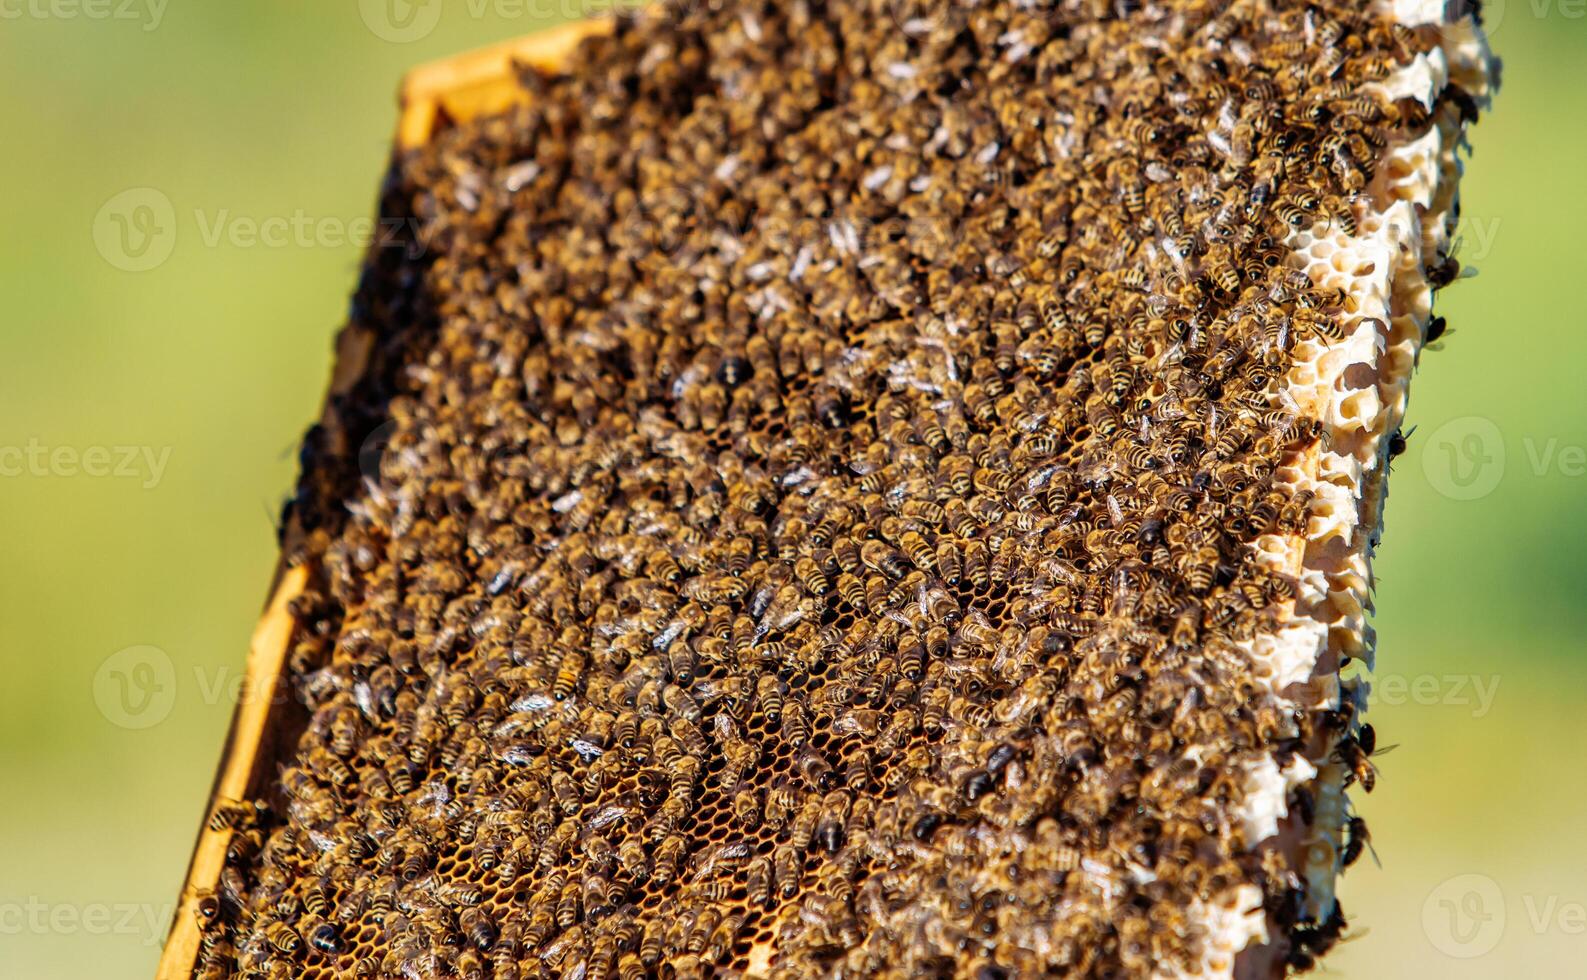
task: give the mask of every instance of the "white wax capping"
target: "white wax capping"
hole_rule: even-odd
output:
[[[1166,965],[1158,968],[1153,976],[1162,980],[1213,980],[1232,977],[1236,955],[1251,944],[1265,944],[1269,938],[1263,908],[1262,893],[1256,886],[1246,883],[1235,888],[1228,899],[1220,904],[1197,902],[1191,910],[1191,918],[1202,923],[1207,936],[1201,962],[1188,970]]]
[[[1444,0],[1392,0],[1392,15],[1395,20],[1409,28],[1424,24],[1441,22],[1444,18]]]
[[[1268,665],[1273,670],[1268,683],[1278,693],[1291,684],[1305,681],[1311,674],[1327,640],[1327,631],[1323,625],[1309,620],[1299,620],[1275,633],[1259,635],[1246,642],[1245,648],[1253,658]]]
[[[1325,289],[1344,289],[1355,307],[1345,336],[1335,342],[1299,342],[1281,401],[1325,425],[1325,446],[1286,476],[1295,490],[1313,494],[1303,537],[1259,541],[1258,561],[1297,574],[1293,611],[1272,630],[1242,644],[1274,696],[1293,710],[1328,710],[1345,701],[1363,701],[1368,683],[1360,677],[1342,681],[1329,670],[1314,678],[1319,662],[1336,663],[1343,654],[1373,662],[1373,635],[1364,618],[1372,600],[1368,550],[1380,525],[1388,439],[1402,423],[1410,374],[1431,307],[1424,266],[1448,246],[1458,164],[1453,154],[1463,126],[1446,111],[1425,134],[1387,147],[1369,195],[1379,208],[1359,217],[1354,236],[1328,221],[1290,234],[1287,243],[1314,284]],[[1246,770],[1246,798],[1237,816],[1252,847],[1273,836],[1287,813],[1286,796],[1299,783],[1313,781],[1316,821],[1302,851],[1308,919],[1322,919],[1330,912],[1348,806],[1343,787],[1346,768],[1330,760],[1331,746],[1281,772],[1272,757],[1253,761]],[[1481,31],[1469,17],[1440,28],[1441,46],[1416,58],[1379,85],[1380,94],[1392,100],[1415,99],[1431,109],[1447,83],[1459,84],[1480,102],[1488,99],[1491,55]],[[1394,19],[1409,27],[1444,21],[1443,0],[1385,0]],[[1219,933],[1218,945],[1252,939],[1246,921],[1208,910],[1208,929]],[[1231,976],[1208,961],[1201,976]]]
[[[1386,80],[1381,87],[1383,94],[1392,101],[1409,98],[1416,99],[1431,109],[1437,94],[1446,84],[1448,75],[1447,62],[1443,50],[1439,48],[1415,57],[1412,62]]]
[[[1247,768],[1245,781],[1246,805],[1239,814],[1247,842],[1254,844],[1277,834],[1279,821],[1288,815],[1287,796],[1294,787],[1314,777],[1317,773],[1316,767],[1306,760],[1295,755],[1282,771],[1271,756],[1266,756]]]

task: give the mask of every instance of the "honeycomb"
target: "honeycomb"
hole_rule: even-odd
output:
[[[1445,262],[1458,216],[1459,146],[1477,105],[1486,105],[1497,82],[1498,66],[1475,19],[1464,18],[1445,24],[1440,4],[1411,3],[1395,11],[1402,24],[1439,26],[1439,44],[1412,59],[1376,87],[1385,98],[1413,98],[1427,107],[1435,122],[1424,132],[1408,132],[1390,140],[1381,172],[1371,190],[1375,205],[1351,232],[1325,224],[1295,231],[1286,242],[1315,284],[1344,290],[1373,317],[1337,343],[1301,355],[1287,378],[1286,397],[1323,423],[1326,443],[1294,481],[1322,501],[1304,539],[1267,543],[1270,561],[1300,570],[1294,615],[1275,638],[1252,652],[1274,664],[1278,691],[1290,681],[1306,682],[1286,693],[1303,708],[1343,711],[1354,717],[1349,732],[1359,737],[1369,683],[1360,673],[1340,679],[1337,668],[1356,658],[1373,667],[1373,637],[1365,618],[1371,607],[1371,556],[1381,534],[1389,465],[1404,445],[1402,429],[1411,375],[1424,342],[1443,332],[1433,316],[1433,293],[1452,273]],[[1342,759],[1327,746],[1313,759],[1322,774],[1310,787],[1316,815],[1303,845],[1302,871],[1308,882],[1305,916],[1324,919],[1334,904],[1333,878],[1365,845],[1364,823],[1350,815],[1344,791],[1363,761],[1346,748]],[[1312,777],[1301,772],[1280,786],[1269,780],[1265,799],[1282,814],[1284,792]],[[1453,80],[1461,96],[1441,98]]]
[[[265,795],[219,802],[211,825],[230,831],[226,868],[200,906],[199,977],[1078,976],[1230,976],[1243,949],[1266,942],[1303,967],[1344,928],[1331,878],[1360,834],[1341,791],[1370,777],[1371,739],[1338,668],[1364,653],[1365,547],[1410,365],[1430,320],[1424,280],[1447,278],[1447,237],[1419,235],[1444,171],[1486,82],[1475,61],[1450,69],[1453,32],[1340,3],[721,2],[640,12],[582,45],[567,73],[523,72],[526,105],[450,128],[394,160],[380,203],[414,238],[369,255],[350,319],[374,337],[366,368],[306,438],[287,557],[312,583],[296,599],[288,679],[306,722]],[[1291,814],[1303,815],[1301,848],[1269,846]],[[1373,272],[1354,259],[1376,241],[1399,260]]]

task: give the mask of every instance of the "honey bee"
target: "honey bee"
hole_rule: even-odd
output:
[[[1410,431],[1396,430],[1390,437],[1387,448],[1388,458],[1391,461],[1403,454],[1407,449],[1409,437],[1415,432],[1415,426]],[[1368,754],[1372,753],[1369,748]]]
[[[690,643],[680,639],[675,641],[667,648],[666,653],[670,672],[674,680],[683,685],[688,685],[694,681],[698,662],[694,647]]]
[[[637,884],[642,886],[649,880],[651,872],[649,858],[640,840],[633,836],[621,841],[616,850],[618,864],[627,875]]]
[[[1233,258],[1232,253],[1224,246],[1217,246],[1210,250],[1204,260],[1207,274],[1217,287],[1227,293],[1235,293],[1239,291],[1241,283],[1241,273]]]
[[[835,853],[842,845],[845,834],[845,827],[849,812],[851,797],[849,791],[842,789],[836,789],[829,792],[822,798],[814,830],[814,837],[828,853]]]
[[[1280,220],[1294,230],[1305,227],[1310,221],[1309,209],[1295,199],[1287,199],[1279,201],[1275,208],[1275,212]]]
[[[787,843],[776,846],[771,857],[777,893],[783,899],[791,898],[798,891],[803,874],[800,853],[793,843]]]
[[[1340,859],[1341,867],[1349,867],[1355,863],[1364,851],[1371,848],[1371,839],[1364,820],[1358,816],[1352,816],[1347,820],[1345,840]],[[1374,849],[1373,853],[1374,863],[1378,860]]]
[[[1433,289],[1440,289],[1449,285],[1459,278],[1462,272],[1462,265],[1454,255],[1452,250],[1450,254],[1443,255],[1437,262],[1424,267],[1424,274]]]
[[[733,793],[732,808],[735,819],[748,829],[754,829],[759,825],[762,813],[760,795],[753,785],[741,785]]]
[[[663,887],[675,878],[685,850],[685,843],[682,837],[668,836],[658,844],[651,865],[651,878],[657,887]]]
[[[865,543],[862,549],[862,560],[866,567],[895,579],[903,578],[909,571],[909,567],[904,556],[880,540],[872,540]]]
[[[892,594],[893,590],[886,578],[880,575],[873,575],[867,577],[864,583],[864,608],[873,612],[878,612],[886,608],[892,600]]]
[[[978,540],[972,540],[963,543],[963,577],[976,591],[983,591],[991,587],[990,560],[984,543]]]
[[[526,946],[539,947],[557,928],[553,910],[545,908],[536,908],[531,913],[524,931],[524,941]]]
[[[264,924],[263,934],[266,941],[274,949],[280,953],[289,956],[295,955],[301,948],[302,941],[299,935],[287,923],[279,921],[269,921]]]
[[[654,967],[660,960],[663,953],[665,937],[664,932],[665,927],[660,917],[652,917],[646,921],[638,951],[638,959],[646,967]]]
[[[235,801],[222,799],[215,804],[207,825],[210,831],[235,830],[248,830],[253,828],[270,813],[268,804],[263,801]]]
[[[682,688],[676,685],[668,685],[661,691],[661,699],[670,713],[692,724],[698,724],[703,716],[699,704]]]
[[[206,928],[219,920],[222,910],[220,899],[212,893],[198,895],[193,907],[195,916],[201,928]]]
[[[810,843],[815,834],[822,810],[822,801],[820,796],[811,795],[805,799],[802,805],[794,812],[792,821],[789,826],[789,839],[796,850],[802,854],[809,850]]]
[[[824,595],[831,590],[831,585],[822,569],[810,557],[799,558],[795,565],[795,573],[807,591],[818,596]]]
[[[836,547],[836,539],[840,530],[846,526],[851,516],[847,511],[840,507],[832,510],[823,517],[810,531],[809,537],[812,544],[817,547],[831,546]]]
[[[838,592],[843,601],[855,609],[862,611],[868,608],[864,582],[855,576],[846,572],[840,574],[837,581]]]
[[[781,732],[785,740],[791,744],[799,745],[804,743],[809,736],[809,725],[804,707],[796,701],[786,701],[783,706],[783,716]]]
[[[1308,924],[1294,929],[1291,940],[1292,947],[1287,957],[1286,964],[1298,970],[1310,969],[1315,963],[1315,956],[1336,942],[1345,925],[1344,913],[1341,905],[1336,898],[1333,908],[1326,920],[1316,926]]]
[[[303,894],[303,908],[309,914],[322,917],[326,914],[329,901],[328,895],[330,884],[327,876],[322,875],[309,880]]]
[[[725,788],[738,784],[745,772],[753,767],[760,758],[760,750],[756,745],[742,738],[730,737],[722,740],[721,744],[725,765],[718,777],[720,782]],[[726,716],[718,715],[720,719]]]
[[[1371,757],[1389,750],[1377,748],[1374,734],[1370,725],[1363,725],[1359,736],[1341,741],[1334,751],[1336,755],[1349,771],[1352,778],[1359,783],[1364,791],[1370,793],[1375,787],[1377,772],[1376,766],[1371,762]]]
[[[624,891],[612,881],[601,875],[596,874],[586,878],[582,902],[587,916],[591,919],[599,919],[613,912],[621,902]]]
[[[1316,336],[1331,343],[1341,341],[1345,334],[1344,326],[1340,318],[1314,311],[1304,310],[1297,310],[1294,319],[1295,325],[1308,335]]]
[[[341,951],[342,945],[335,926],[316,915],[310,914],[302,919],[297,928],[299,933],[306,938],[312,948],[327,956],[334,955]]]
[[[578,883],[570,882],[562,886],[556,899],[555,912],[555,922],[557,927],[564,930],[572,928],[581,919],[583,889]]]
[[[313,746],[305,756],[305,762],[318,776],[337,786],[342,786],[354,781],[351,768],[342,760],[320,746]]]

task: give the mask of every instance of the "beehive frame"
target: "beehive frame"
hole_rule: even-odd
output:
[[[1354,626],[1329,636],[1308,669],[1308,694],[1339,696],[1336,674],[1341,654],[1358,656],[1371,645],[1359,622],[1365,611],[1340,608],[1340,595],[1364,604],[1371,573],[1363,574],[1368,542],[1380,523],[1389,439],[1403,418],[1404,389],[1430,314],[1422,259],[1444,247],[1458,166],[1453,155],[1463,121],[1452,113],[1435,129],[1439,137],[1430,148],[1392,147],[1388,154],[1391,164],[1408,157],[1387,199],[1361,232],[1365,239],[1392,222],[1386,204],[1409,201],[1416,218],[1384,232],[1387,241],[1413,253],[1389,270],[1379,270],[1387,320],[1366,329],[1359,341],[1377,340],[1370,386],[1384,396],[1375,415],[1343,429],[1338,420],[1354,421],[1341,405],[1308,401],[1301,385],[1290,385],[1304,413],[1347,436],[1350,449],[1311,447],[1290,463],[1296,485],[1310,487],[1336,481],[1340,452],[1353,452],[1364,462],[1350,487],[1351,514],[1340,522],[1352,547],[1345,559],[1318,572],[1327,580],[1327,595],[1301,601],[1325,605]],[[419,67],[403,80],[396,143],[403,150],[422,146],[443,128],[520,105],[526,95],[515,79],[520,65],[547,72],[563,68],[582,40],[612,30],[610,17],[577,22]],[[253,634],[244,685],[205,815],[218,803],[259,794],[269,782],[280,745],[291,737],[291,699],[281,696],[281,678],[293,625],[288,603],[305,588],[306,570],[282,564],[276,572],[270,600]],[[230,832],[209,830],[206,823],[198,838],[158,974],[159,978],[189,978],[198,955],[199,931],[193,909],[200,896],[216,888]],[[365,372],[372,336],[355,321],[340,334],[330,393],[320,422],[334,442],[348,439],[334,412],[334,396],[349,391]],[[1340,839],[1320,812],[1319,828],[1307,828],[1280,810],[1266,845],[1304,855],[1314,850],[1330,896]],[[1264,931],[1257,933],[1248,922],[1228,926],[1227,934],[1250,941],[1234,970],[1241,977],[1282,975],[1285,965]],[[1486,72],[1487,51],[1479,36],[1454,32],[1444,43],[1446,77],[1464,72],[1473,80]],[[1330,536],[1308,535],[1283,542],[1268,553],[1273,565],[1302,580]],[[1284,773],[1290,783],[1313,780],[1326,790],[1340,773]],[[1307,367],[1323,382],[1344,368],[1324,365],[1325,350]],[[1279,619],[1288,629],[1309,617],[1293,600]],[[1325,242],[1307,231],[1291,244],[1301,256]],[[751,973],[766,965],[771,949],[761,946],[749,953]],[[1373,275],[1334,263],[1333,268],[1347,278]],[[302,535],[298,527],[287,527],[287,552]],[[1410,93],[1432,104],[1438,91]],[[1314,746],[1310,756],[1326,758],[1328,746]],[[1236,919],[1250,919],[1243,909],[1229,909]]]

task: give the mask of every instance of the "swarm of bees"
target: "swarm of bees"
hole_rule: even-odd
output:
[[[1328,712],[1291,712],[1260,684],[1239,644],[1270,625],[1295,583],[1251,560],[1253,539],[1302,532],[1310,502],[1278,470],[1320,435],[1277,394],[1297,352],[1335,341],[1360,318],[1347,295],[1314,287],[1281,244],[1291,230],[1324,221],[1352,228],[1389,137],[1430,125],[1425,106],[1385,101],[1370,86],[1437,40],[1344,3],[726,1],[644,11],[584,46],[566,75],[523,74],[527,106],[453,128],[394,162],[383,211],[418,220],[412,248],[372,252],[351,315],[379,337],[364,379],[331,406],[349,433],[389,432],[378,468],[360,467],[357,441],[310,431],[293,515],[306,532],[293,554],[314,582],[298,599],[289,677],[309,719],[267,799],[226,802],[213,818],[232,838],[219,888],[204,900],[199,977],[582,978],[731,975],[1143,976],[1197,963],[1207,935],[1188,910],[1255,882],[1304,963],[1336,939],[1343,920],[1296,923],[1300,881],[1279,854],[1255,854],[1236,820],[1243,761],[1298,752],[1328,727],[1365,783],[1370,753]],[[1351,823],[1352,860],[1369,838]]]

